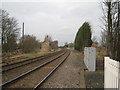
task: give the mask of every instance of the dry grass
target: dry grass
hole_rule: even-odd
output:
[[[96,55],[97,55],[96,59],[99,60],[104,60],[104,57],[108,54],[106,52],[106,48],[104,47],[98,47],[96,51]]]
[[[43,52],[37,51],[39,52],[26,53],[18,54],[7,57],[4,57],[2,60],[2,64],[4,65],[13,63],[26,60],[27,59],[38,57],[46,54],[50,53],[52,52]]]

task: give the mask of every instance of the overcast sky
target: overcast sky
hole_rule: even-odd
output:
[[[94,36],[96,36],[99,41],[100,39],[100,34],[101,30],[100,25],[101,23],[99,19],[101,18],[102,14],[102,13],[99,2],[6,2],[2,3],[2,9],[6,10],[10,15],[11,17],[15,17],[18,21],[20,27],[22,27],[22,22],[26,23],[25,24],[25,34],[28,34],[36,36],[40,41],[43,41],[46,34],[51,36],[53,40],[58,40],[59,44],[60,45],[64,45],[65,42],[74,42],[75,37],[76,33],[80,27],[85,21],[89,22],[92,28],[93,37]]]

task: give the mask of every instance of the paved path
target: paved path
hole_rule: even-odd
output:
[[[46,82],[42,84],[41,88],[80,88],[80,71],[84,66],[83,62],[83,58],[81,59],[82,56],[80,55],[81,54],[75,51],[72,51],[70,55],[64,63],[53,73],[51,77],[50,77],[45,81]]]

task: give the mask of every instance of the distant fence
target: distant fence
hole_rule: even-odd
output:
[[[96,48],[92,47],[85,47],[84,50],[84,62],[89,71],[95,71],[96,69]]]
[[[113,60],[108,57],[105,57],[104,70],[104,88],[114,88],[114,90],[120,90],[120,62]]]

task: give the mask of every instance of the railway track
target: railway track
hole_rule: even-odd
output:
[[[38,62],[36,61],[40,60],[53,56],[58,54],[64,51],[57,51],[59,52],[49,54],[47,55],[42,56],[30,59],[29,59],[22,61],[11,64],[6,65],[2,66],[2,72],[0,72],[1,73],[3,73],[10,70],[15,69],[22,66],[35,62]]]
[[[40,88],[40,85],[54,72],[64,61],[69,55],[70,53],[71,52],[67,51],[61,54],[56,57],[52,58],[49,60],[43,63],[38,66],[37,66],[34,68],[18,76],[6,82],[1,85],[3,88],[3,89],[8,88],[30,88],[35,89]]]
[[[50,56],[43,59],[39,59],[31,63],[24,64],[20,66],[6,71],[2,73],[2,83],[3,83],[7,82],[16,77],[34,68],[44,63],[45,62],[50,61],[52,58],[57,57],[58,57],[64,53],[66,51],[62,50],[64,51],[61,51],[55,54]]]

